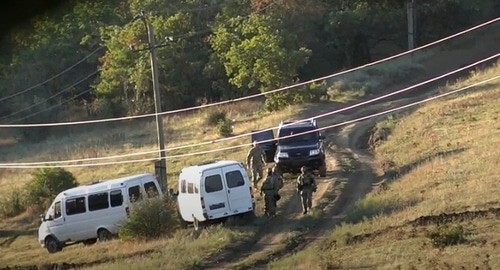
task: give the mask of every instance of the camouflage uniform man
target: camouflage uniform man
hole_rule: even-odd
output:
[[[317,186],[313,175],[309,172],[308,172],[306,167],[304,165],[301,169],[301,174],[297,179],[297,187],[301,195],[302,202],[303,208],[303,214],[307,214],[308,210],[312,209],[312,193],[316,191]]]
[[[279,190],[281,190],[283,188],[284,184],[283,179],[276,165],[272,168],[272,177],[274,178],[273,180],[276,186],[276,191],[274,203],[274,206],[277,207],[277,201],[278,201],[280,197],[279,194]],[[279,198],[276,198],[277,197]]]
[[[263,168],[265,164],[265,157],[264,153],[261,149],[257,142],[258,141],[253,141],[253,146],[249,151],[247,155],[246,162],[248,168],[251,169],[253,186],[256,187],[257,182],[263,177]]]
[[[261,194],[264,193],[265,209],[265,214],[269,216],[275,216],[276,214],[276,195],[278,195],[279,185],[278,179],[277,178],[273,173],[272,169],[270,168],[269,167],[266,179],[262,184],[261,189]]]

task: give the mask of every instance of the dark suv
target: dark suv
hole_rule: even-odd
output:
[[[323,144],[324,136],[316,129],[318,128],[315,120],[309,120],[311,121],[293,123],[292,121],[284,122],[281,123],[278,129],[277,144],[274,160],[278,168],[282,172],[299,172],[301,167],[305,166],[312,170],[317,170],[320,176],[322,177],[326,176],[326,169],[324,143]],[[296,134],[300,133],[307,133],[296,136],[292,136]]]

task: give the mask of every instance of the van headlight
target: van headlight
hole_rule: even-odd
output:
[[[313,149],[315,150],[310,150],[309,154],[310,156],[319,155],[320,154],[320,150],[318,149]]]
[[[287,152],[278,152],[278,158],[288,158],[289,156]]]

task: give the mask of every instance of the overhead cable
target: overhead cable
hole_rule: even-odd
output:
[[[58,77],[74,68],[81,63],[99,51],[103,49],[103,47],[99,47],[93,51],[82,59],[57,74],[44,81],[18,92],[12,94],[8,96],[0,98],[0,102],[11,98],[20,95],[29,91],[45,84],[57,78]]]
[[[470,85],[435,96],[411,103],[380,112],[335,124],[330,125],[312,130],[281,137],[279,139],[283,139],[295,137],[315,132],[321,131],[338,127],[369,119],[375,117],[380,116],[411,107],[434,100],[464,91],[477,86],[482,85],[495,80],[500,79],[500,75]],[[18,168],[20,169],[33,168],[68,167],[66,168],[76,167],[80,167],[103,166],[121,164],[144,162],[158,160],[158,158],[150,158],[146,159],[130,160],[109,162],[88,164],[49,165],[14,165],[7,163],[0,163],[0,168],[12,168],[10,169]],[[210,153],[219,152],[250,146],[253,143],[246,143],[228,147],[190,153],[166,156],[166,159],[180,158],[198,155],[202,155]],[[260,143],[276,141],[276,139],[261,140]]]
[[[157,115],[165,115],[188,111],[231,103],[266,95],[302,86],[327,79],[328,79],[355,71],[382,63],[414,52],[437,44],[483,27],[496,22],[500,20],[500,17],[489,21],[449,36],[413,49],[376,61],[354,68],[329,75],[304,82],[272,90],[265,92],[247,96],[203,105],[180,109],[167,111],[159,113]],[[156,117],[156,112],[151,114],[148,114],[132,116],[82,121],[63,122],[51,123],[27,124],[4,124],[0,125],[0,128],[11,127],[25,128],[28,127],[59,126],[64,126],[99,123],[143,118],[152,117]]]
[[[400,94],[436,81],[483,63],[491,60],[500,56],[500,53],[494,55],[460,68],[410,86],[393,92],[358,103],[342,108],[307,118],[294,121],[283,125],[284,126],[288,126],[297,123],[311,120],[312,119],[317,119],[349,110],[381,100],[395,95]],[[230,140],[232,140],[248,136],[252,134],[252,132],[235,135],[234,136],[196,143],[171,147],[168,147],[162,150],[154,150],[141,152],[110,156],[69,160],[51,161],[22,163],[11,163],[18,165],[33,165],[48,164],[69,163],[84,162],[91,161],[112,159],[151,154],[155,153],[156,154],[162,151],[170,151],[212,144]],[[260,131],[276,130],[279,126],[273,126],[273,127],[262,129]]]

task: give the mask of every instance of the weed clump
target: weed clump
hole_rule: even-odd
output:
[[[227,137],[232,135],[233,131],[232,120],[228,119],[224,119],[223,121],[221,118],[217,124],[217,129],[220,136]]]
[[[60,192],[77,186],[77,182],[76,179],[71,172],[61,168],[45,168],[36,170],[32,175],[33,177],[32,181],[27,183],[26,189],[27,193],[27,204],[31,206],[40,206],[44,208],[48,207],[52,201]]]
[[[426,233],[426,237],[430,239],[434,247],[443,248],[447,246],[460,244],[465,242],[465,239],[463,226],[454,224],[450,225],[451,224],[443,224],[445,225],[440,225]]]
[[[177,217],[176,204],[167,196],[163,198],[158,197],[150,198],[134,203],[132,206],[129,218],[124,223],[119,232],[119,237],[125,240],[140,239],[154,239],[173,232],[179,227],[179,218]]]
[[[26,210],[26,202],[24,198],[25,196],[20,190],[16,189],[14,190],[4,197],[0,198],[0,217],[10,217],[15,216],[21,213],[25,210]]]
[[[206,121],[207,124],[213,126],[218,126],[221,121],[227,121],[227,112],[225,111],[220,111],[216,110],[208,113]]]

